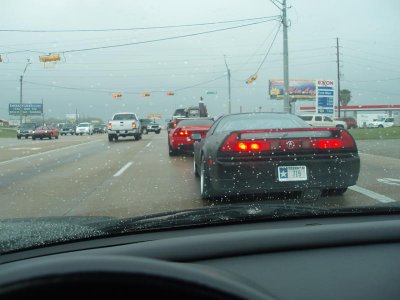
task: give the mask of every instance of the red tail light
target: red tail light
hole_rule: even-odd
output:
[[[178,128],[174,133],[175,136],[187,137],[188,136],[190,137],[192,133],[191,131],[183,130],[185,129]]]
[[[220,149],[223,152],[253,152],[266,151],[270,149],[270,145],[268,141],[264,140],[259,140],[255,141],[251,140],[239,140],[238,137],[238,133],[233,133],[227,138],[223,144]]]

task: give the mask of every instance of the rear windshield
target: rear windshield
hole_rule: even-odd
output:
[[[245,130],[268,129],[295,128],[307,128],[311,127],[311,126],[298,117],[294,115],[284,114],[262,114],[244,114],[232,115],[224,117],[220,122],[217,127],[215,131],[218,132],[228,131]]]
[[[136,118],[135,114],[118,114],[114,116],[113,120],[136,120]]]
[[[36,126],[36,124],[32,124],[26,123],[27,124],[23,124],[22,123],[21,128],[35,128]]]
[[[89,124],[79,124],[78,127],[89,127]]]
[[[179,123],[179,127],[188,126],[210,126],[215,122],[211,119],[195,119],[191,120],[181,120]]]

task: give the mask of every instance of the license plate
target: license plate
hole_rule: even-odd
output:
[[[278,181],[303,181],[307,180],[307,171],[306,166],[279,166],[278,169]]]

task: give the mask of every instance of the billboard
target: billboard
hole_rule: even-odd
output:
[[[289,80],[289,97],[293,99],[315,99],[316,93],[316,80]],[[269,80],[269,94],[271,99],[283,99],[284,95],[284,80]]]
[[[41,115],[43,112],[43,104],[41,103],[23,103],[22,106],[22,114],[25,115]],[[9,103],[9,115],[19,115],[20,113],[20,103]]]

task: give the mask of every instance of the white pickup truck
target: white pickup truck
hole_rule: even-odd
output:
[[[309,124],[315,127],[328,127],[344,129],[348,129],[347,126],[346,122],[338,120],[335,120],[328,116],[318,115],[299,115],[299,117]]]
[[[113,142],[113,140],[117,141],[119,137],[133,136],[135,140],[140,140],[142,136],[141,125],[139,119],[135,113],[124,112],[122,113],[117,113],[113,115],[112,119],[108,123],[108,140]]]

